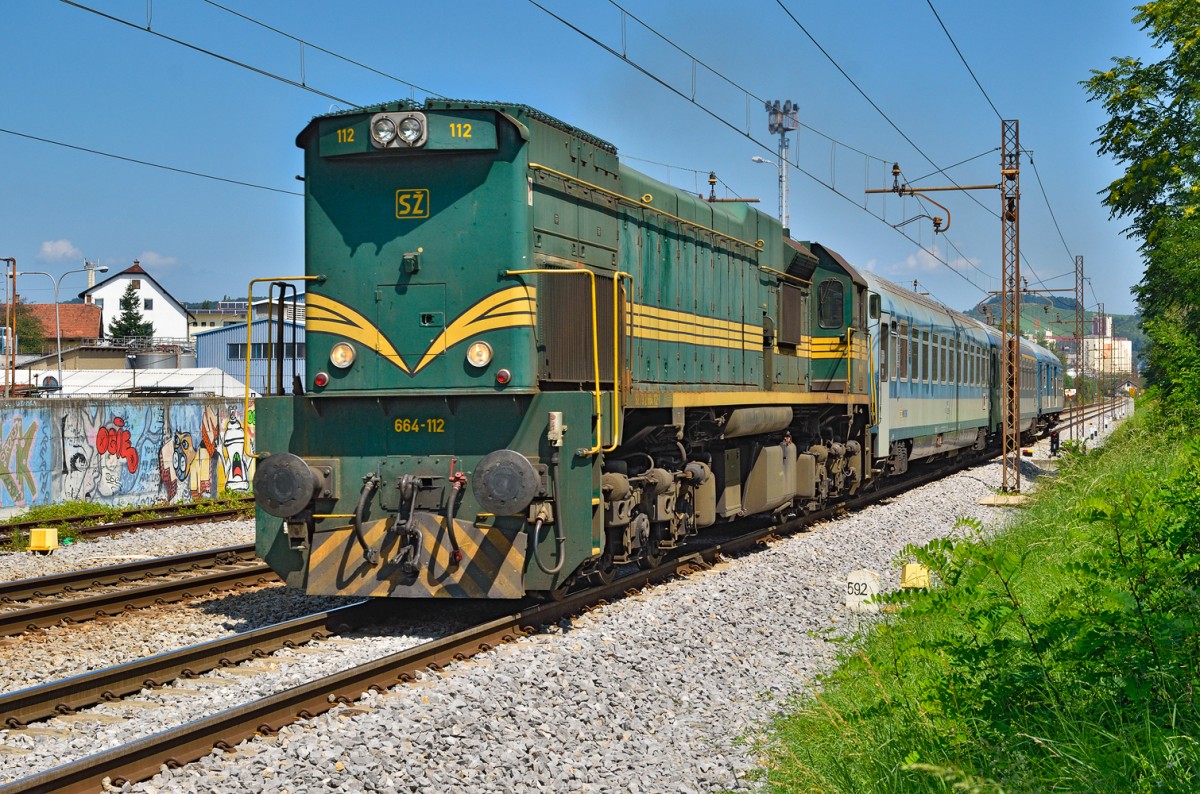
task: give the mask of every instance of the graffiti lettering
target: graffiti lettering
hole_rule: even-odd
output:
[[[102,454],[108,453],[126,460],[128,471],[133,474],[138,470],[139,456],[136,448],[130,443],[131,435],[130,431],[124,429],[124,419],[115,416],[111,423],[116,427],[107,427],[99,429],[96,436],[96,450]]]
[[[30,458],[37,430],[37,422],[32,422],[28,430],[24,430],[22,418],[18,416],[13,420],[10,432],[0,440],[0,482],[13,501],[19,504],[24,502],[25,489],[28,488],[31,501],[37,494],[37,485],[31,473]]]

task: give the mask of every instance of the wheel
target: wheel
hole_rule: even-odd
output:
[[[567,597],[576,580],[574,577],[569,577],[555,589],[539,591],[531,591],[529,593],[541,601],[546,603],[562,601]]]
[[[602,562],[600,567],[589,575],[588,582],[594,586],[605,586],[610,584],[616,579],[617,571],[616,565],[609,561],[606,563]]]
[[[665,551],[661,548],[662,526],[651,525],[637,563],[641,569],[646,570],[654,568],[661,564],[665,556]]]

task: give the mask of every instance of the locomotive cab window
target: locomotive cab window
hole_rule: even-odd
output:
[[[818,286],[818,326],[824,329],[839,328],[843,326],[845,313],[844,302],[844,285],[836,279],[827,279]]]

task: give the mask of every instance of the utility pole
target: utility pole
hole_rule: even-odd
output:
[[[780,100],[765,101],[765,108],[768,114],[768,126],[770,134],[779,134],[778,157],[779,162],[778,169],[779,203],[780,223],[785,231],[790,229],[790,221],[788,203],[788,155],[789,143],[787,134],[798,129],[798,104],[788,100],[781,105]]]
[[[867,189],[866,193],[893,193],[923,198],[946,212],[946,221],[943,227],[941,217],[932,218],[935,233],[948,231],[950,225],[949,210],[931,199],[926,193],[936,191],[999,189],[1001,194],[1002,252],[1001,288],[1002,294],[1000,330],[1001,334],[1000,357],[1001,361],[1002,453],[1003,469],[1001,490],[1005,492],[1020,492],[1020,293],[1019,248],[1019,121],[1002,119],[1002,152],[999,184],[984,185],[923,187],[913,188],[898,181],[901,173],[898,163],[893,165],[893,186],[888,189]],[[895,226],[900,227],[916,218],[903,221]]]
[[[1076,390],[1076,406],[1078,407],[1082,399],[1081,391],[1079,387],[1083,379],[1084,367],[1083,345],[1084,341],[1084,309],[1083,286],[1084,259],[1083,255],[1076,255],[1075,260],[1075,313],[1076,317],[1075,328],[1076,372],[1075,382]],[[1083,439],[1082,423],[1077,423],[1073,426],[1076,439]]]
[[[16,311],[16,280],[17,264],[15,258],[0,258],[8,267],[8,277],[10,281],[8,292],[9,299],[6,306],[4,352],[4,398],[12,396],[15,389],[15,347],[16,335],[15,331]]]
[[[1015,120],[1002,120],[1001,193],[1002,248],[1001,267],[1002,308],[1001,313],[1001,347],[1003,378],[1001,386],[1003,394],[1002,407],[1003,426],[1002,437],[1002,457],[1003,465],[1001,490],[1007,492],[1020,492],[1020,266],[1019,251],[1019,123]]]
[[[1102,377],[1105,360],[1105,352],[1104,343],[1106,326],[1105,305],[1101,302],[1098,306],[1099,329],[1097,335],[1097,358],[1096,377],[1097,401],[1100,402],[1101,411],[1099,420],[1101,427],[1104,420],[1103,401],[1103,382]]]

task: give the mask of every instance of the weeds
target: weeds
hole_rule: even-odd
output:
[[[776,790],[871,791],[1187,791],[1200,783],[1200,710],[1195,698],[1200,672],[1200,441],[1163,437],[1162,425],[1132,420],[1100,449],[1067,448],[1055,482],[1045,484],[1021,521],[996,537],[984,537],[975,521],[962,522],[974,531],[965,541],[939,540],[905,552],[932,571],[936,585],[928,591],[902,591],[885,599],[904,608],[851,646],[816,700],[797,703],[797,713],[777,721],[769,780]]]

